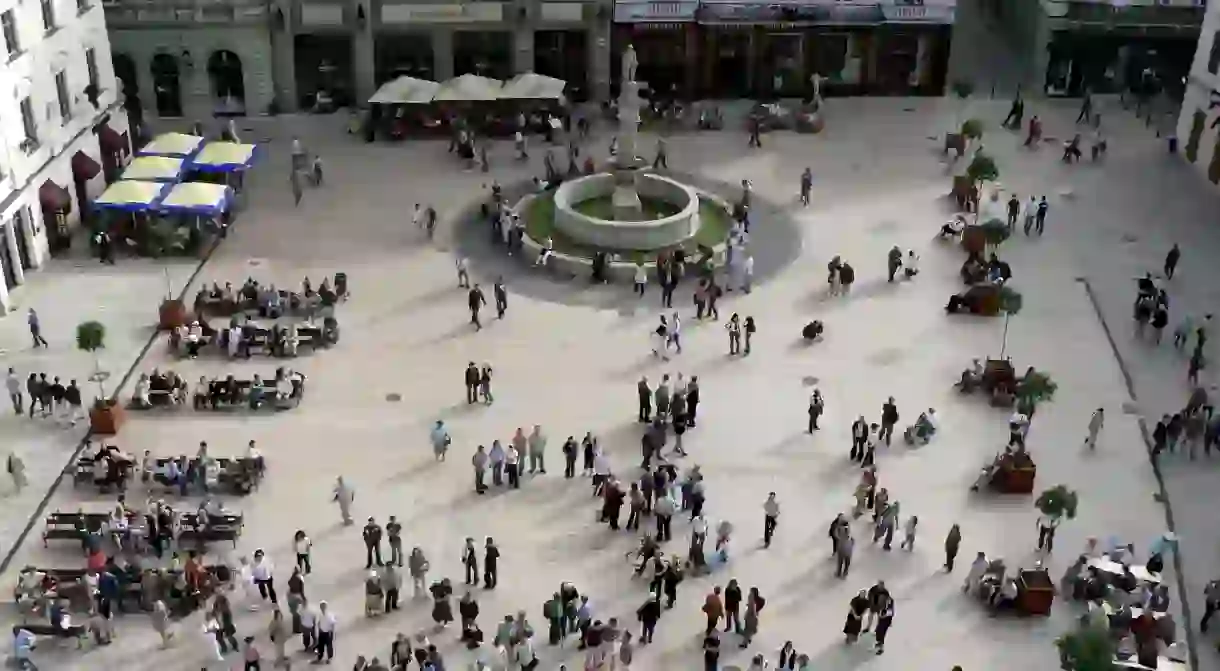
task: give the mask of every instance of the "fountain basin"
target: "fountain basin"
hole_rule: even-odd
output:
[[[644,172],[636,173],[635,186],[642,201],[659,201],[677,210],[676,214],[662,217],[648,217],[646,207],[643,220],[629,221],[600,218],[579,210],[581,203],[601,199],[612,199],[616,188],[616,176],[611,173],[600,173],[563,182],[555,192],[554,222],[556,230],[572,240],[583,244],[611,249],[648,251],[674,246],[692,237],[699,228],[699,197],[695,189],[663,176]]]

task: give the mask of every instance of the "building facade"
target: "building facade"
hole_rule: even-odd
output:
[[[640,79],[656,90],[690,98],[754,97],[807,97],[811,92],[811,78],[816,74],[824,78],[822,91],[829,94],[938,95],[943,92],[957,0],[619,0],[615,10],[614,47],[616,53],[630,43],[638,50]]]
[[[143,114],[200,119],[213,115],[266,113],[273,108],[284,111],[348,105],[367,100],[380,84],[402,74],[439,81],[470,72],[503,79],[529,70],[567,80],[573,98],[605,97],[609,90],[611,0],[450,0],[107,0],[107,16],[115,45],[115,69],[137,94]]]
[[[74,231],[87,216],[88,202],[103,190],[108,179],[114,179],[130,155],[129,128],[119,100],[119,88],[113,72],[103,10],[98,0],[0,0],[0,21],[5,63],[0,66],[0,291],[0,310],[12,310],[28,273],[46,264],[51,255],[70,248]]]
[[[1212,2],[1207,10],[1187,83],[1177,130],[1181,154],[1190,163],[1194,165],[1214,184],[1220,184],[1220,102],[1220,3]]]
[[[1080,96],[1085,89],[1097,93],[1111,93],[1139,88],[1149,82],[1176,98],[1181,96],[1181,83],[1190,68],[1204,16],[1206,0],[982,0],[985,12],[998,28],[997,32],[1021,57],[1025,66],[1024,82],[1028,88],[1054,96]]]

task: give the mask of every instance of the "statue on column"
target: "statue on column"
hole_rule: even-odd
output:
[[[622,61],[622,76],[624,81],[633,82],[636,78],[636,73],[638,65],[638,59],[635,51],[633,45],[628,44],[623,54]]]

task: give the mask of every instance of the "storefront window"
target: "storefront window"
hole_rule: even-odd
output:
[[[749,74],[750,66],[751,35],[747,31],[728,29],[716,33],[712,44],[711,65],[712,71],[711,84],[714,96],[739,97],[747,97],[752,94]]]
[[[351,83],[353,79],[352,47],[351,38],[345,35],[296,35],[295,40],[295,67],[298,91],[301,97],[300,106],[305,109],[348,106],[351,102]]]
[[[376,79],[378,86],[400,76],[409,76],[419,79],[434,80],[434,62],[431,36],[425,33],[412,33],[410,34],[385,34],[377,36],[375,42],[375,57]]]
[[[506,31],[460,31],[454,34],[454,75],[475,74],[501,80],[507,80],[513,76],[512,35]]]
[[[535,36],[535,71],[541,74],[565,80],[568,85],[565,90],[569,100],[582,101],[587,98],[587,80],[588,60],[586,38],[586,31],[536,31]]]
[[[848,52],[850,41],[850,35],[828,33],[812,35],[806,43],[810,52],[812,69],[827,79],[831,84],[840,83],[853,83],[848,80],[845,73],[848,60]]]
[[[799,33],[773,33],[765,35],[765,41],[756,81],[770,86],[768,92],[774,97],[792,97],[803,96],[807,87],[804,72],[803,45],[803,36]]]

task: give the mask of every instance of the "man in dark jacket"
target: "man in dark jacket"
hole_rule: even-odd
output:
[[[887,446],[891,444],[893,432],[895,426],[899,420],[899,414],[893,397],[889,397],[887,401],[883,406],[881,421],[881,428],[878,436],[878,440],[884,440]]]
[[[366,568],[371,568],[375,558],[377,566],[381,566],[383,563],[380,553],[380,543],[382,536],[382,527],[376,523],[374,518],[370,517],[362,532],[363,540],[366,546]]]
[[[651,421],[652,403],[652,397],[653,393],[648,383],[647,377],[642,377],[637,385],[638,397],[638,422],[647,423]]]
[[[479,284],[476,283],[469,291],[468,296],[468,306],[471,313],[471,323],[476,326],[476,330],[481,330],[481,323],[479,319],[479,312],[482,306],[486,305],[487,302]]]
[[[641,624],[641,628],[640,645],[646,645],[652,642],[656,625],[660,617],[662,611],[658,595],[652,594],[637,611],[637,616]]]
[[[469,362],[465,372],[464,379],[466,390],[466,399],[468,404],[475,404],[478,400],[478,388],[481,378],[479,370],[474,362]]]

